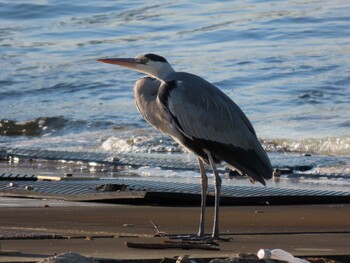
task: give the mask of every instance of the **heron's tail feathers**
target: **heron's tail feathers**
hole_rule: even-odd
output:
[[[267,155],[265,151],[261,147],[261,151],[245,150],[240,148],[234,147],[229,147],[231,148],[226,150],[228,150],[230,154],[229,155],[225,154],[224,156],[220,156],[222,160],[224,160],[229,168],[237,170],[241,172],[241,174],[247,175],[252,182],[257,181],[266,186],[265,180],[272,178],[272,172],[273,172],[271,164]]]
[[[266,179],[270,179],[265,176],[265,177],[253,172],[254,171],[249,171],[247,174],[247,171],[250,169],[245,168],[241,168],[242,170],[240,170],[232,165],[228,163],[226,163],[227,167],[232,170],[238,172],[239,175],[242,176],[247,176],[250,182],[252,183],[259,182],[265,186],[266,186],[265,178]],[[245,172],[241,171],[244,169],[245,171]],[[272,172],[271,173],[272,175]]]

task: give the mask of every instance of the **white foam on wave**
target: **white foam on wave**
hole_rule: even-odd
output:
[[[116,137],[113,136],[108,138],[102,143],[101,148],[104,150],[108,151],[117,150],[123,152],[138,152],[139,150],[137,146],[130,143],[130,141],[120,138]]]
[[[270,151],[285,152],[296,152],[311,153],[327,155],[337,155],[350,156],[350,137],[346,136],[340,137],[334,137],[312,138],[290,139],[268,139],[262,140],[264,146],[266,150]]]
[[[100,148],[103,150],[111,151],[139,153],[160,153],[181,152],[183,151],[181,147],[170,138],[156,131],[151,131],[147,129],[139,129],[135,130],[128,130],[121,133],[116,134],[109,137],[103,142]]]

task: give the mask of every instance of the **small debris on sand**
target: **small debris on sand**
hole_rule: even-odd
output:
[[[55,256],[44,259],[38,262],[39,263],[69,263],[73,262],[78,263],[99,263],[99,261],[91,257],[86,257],[81,255],[77,253],[72,252],[69,252],[61,254]]]
[[[124,184],[104,184],[97,186],[96,189],[98,191],[104,192],[119,191],[124,191],[128,190],[128,186]]]

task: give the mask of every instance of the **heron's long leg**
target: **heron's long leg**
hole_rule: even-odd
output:
[[[216,165],[210,153],[208,153],[208,158],[213,171],[214,177],[215,197],[215,206],[214,223],[213,227],[212,238],[219,238],[219,216],[220,196],[221,184],[222,182],[221,178],[219,175],[216,168]]]
[[[208,186],[208,180],[204,166],[202,159],[199,156],[198,158],[198,162],[201,175],[201,209],[200,222],[198,235],[199,237],[203,237],[205,233],[205,214],[206,198]]]

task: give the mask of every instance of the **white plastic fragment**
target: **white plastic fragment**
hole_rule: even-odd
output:
[[[285,261],[289,263],[309,263],[309,261],[302,259],[294,257],[293,255],[281,249],[271,249],[273,250],[265,249],[260,249],[257,254],[257,255],[259,258],[260,259],[273,259]]]

